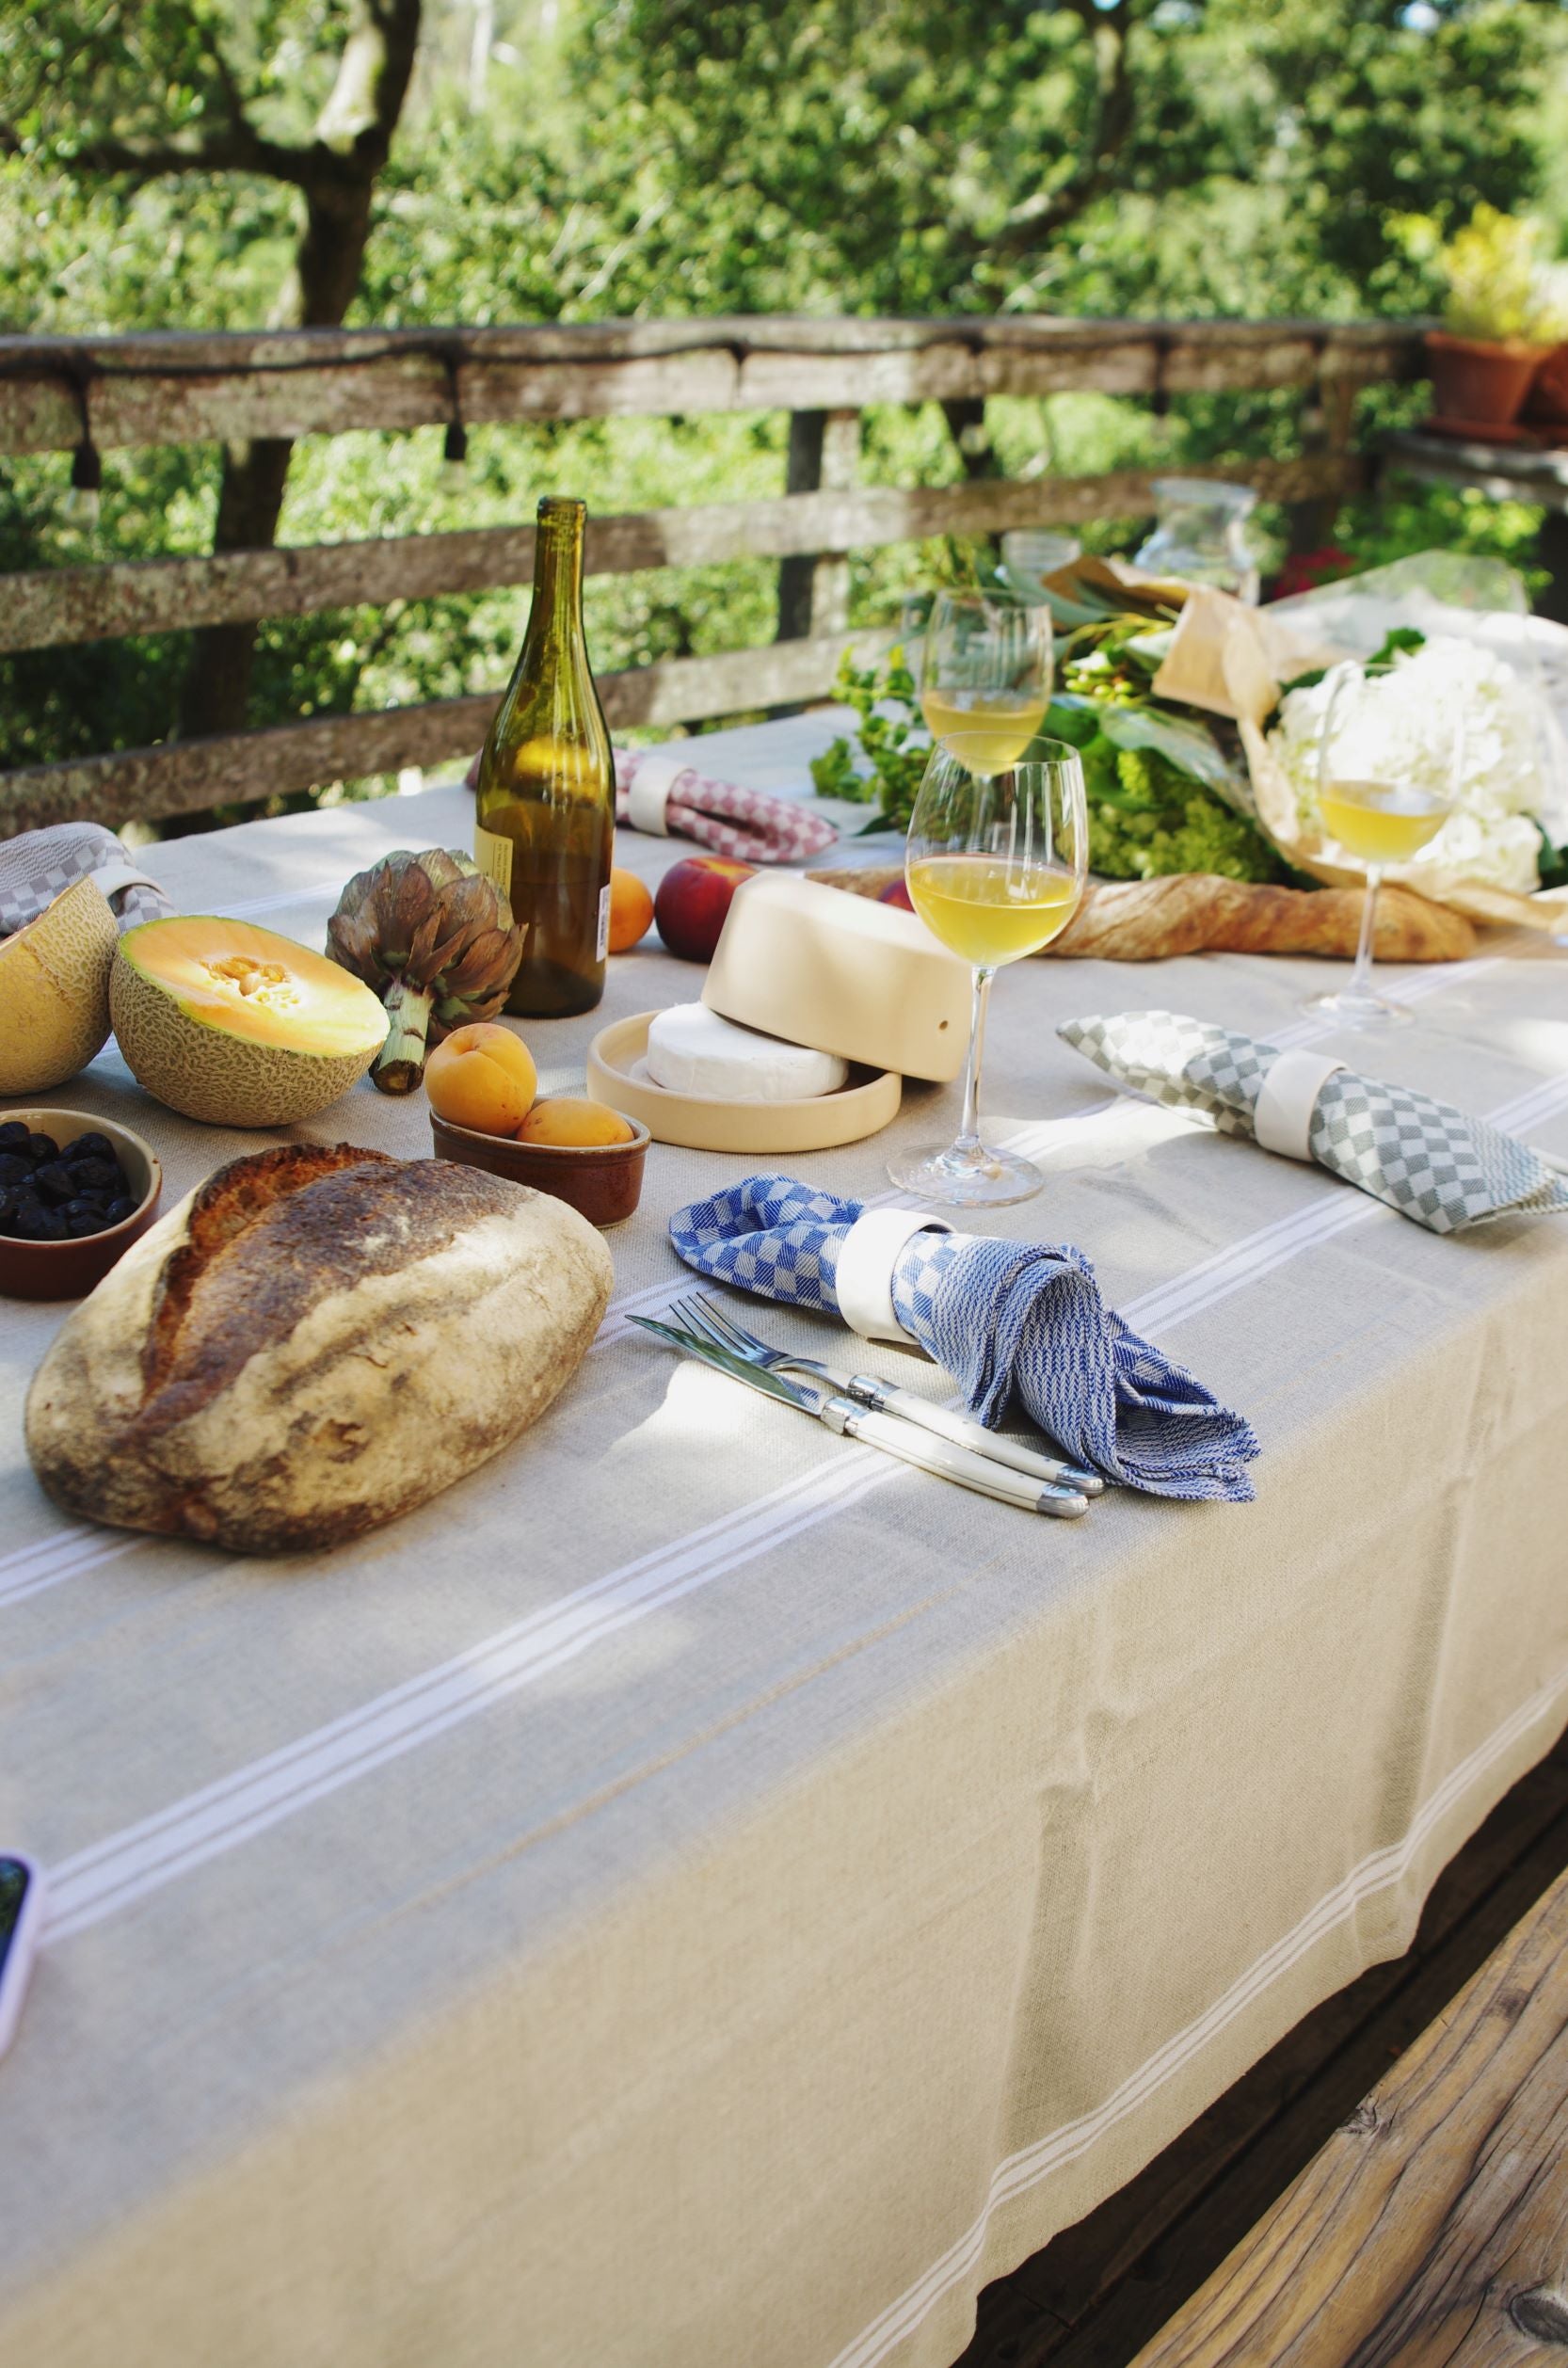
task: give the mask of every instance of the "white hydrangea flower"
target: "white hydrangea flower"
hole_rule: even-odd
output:
[[[1388,867],[1388,876],[1439,891],[1466,880],[1527,893],[1538,888],[1541,840],[1531,818],[1551,804],[1541,696],[1506,660],[1478,641],[1437,635],[1415,651],[1398,655],[1392,673],[1352,683],[1335,717],[1338,769],[1363,778],[1398,780],[1447,798],[1453,786],[1456,744],[1460,753],[1454,810],[1429,845],[1408,864]],[[1318,802],[1319,750],[1334,684],[1334,678],[1288,695],[1269,742],[1296,796],[1298,813],[1306,831],[1327,839]]]

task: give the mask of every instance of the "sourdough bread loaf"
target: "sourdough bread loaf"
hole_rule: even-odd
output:
[[[282,1145],[219,1169],[136,1244],[65,1323],[36,1374],[26,1406],[27,1448],[41,1485],[65,1511],[121,1527],[189,1536],[244,1552],[327,1547],[413,1509],[478,1465],[529,1426],[573,1373],[594,1335],[612,1288],[612,1262],[599,1233],[565,1203],[454,1161],[404,1162],[351,1146]]]

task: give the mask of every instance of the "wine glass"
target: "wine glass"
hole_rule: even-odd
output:
[[[936,742],[960,731],[973,737],[972,767],[977,773],[995,774],[1017,760],[1041,725],[1050,695],[1052,668],[1051,621],[1048,607],[994,593],[940,592],[935,597],[920,655],[918,680],[921,712]]]
[[[1437,835],[1450,812],[1463,777],[1463,707],[1456,701],[1449,716],[1435,712],[1431,726],[1439,744],[1439,763],[1422,762],[1420,780],[1408,772],[1409,753],[1397,760],[1385,744],[1381,748],[1363,696],[1367,679],[1361,665],[1347,662],[1335,669],[1318,752],[1318,796],[1324,827],[1340,849],[1365,865],[1367,882],[1358,946],[1352,976],[1344,987],[1306,999],[1302,1008],[1352,1030],[1408,1025],[1412,1013],[1376,992],[1372,980],[1378,894],[1387,864],[1409,861]]]
[[[1083,775],[1078,750],[1057,740],[1037,740],[1027,761],[1009,763],[998,760],[996,727],[952,734],[934,744],[910,820],[904,870],[911,902],[932,933],[974,967],[973,1015],[960,1133],[951,1145],[928,1145],[888,1165],[892,1181],[927,1201],[949,1207],[993,1208],[1027,1199],[1040,1190],[1045,1178],[1030,1160],[986,1146],[979,1131],[978,1103],[988,994],[995,968],[1036,952],[1060,935],[1081,901],[1087,866],[1088,831]]]

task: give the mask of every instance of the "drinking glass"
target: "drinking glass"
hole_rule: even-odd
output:
[[[988,774],[998,773],[1019,759],[1042,723],[1051,690],[1052,641],[1049,608],[999,594],[940,592],[936,596],[920,650],[918,678],[920,710],[936,742],[959,731],[973,737],[972,769]]]
[[[1066,743],[1037,740],[1026,762],[999,763],[993,728],[951,734],[934,744],[915,804],[907,837],[905,874],[911,901],[931,932],[974,968],[973,1014],[960,1131],[952,1144],[927,1145],[888,1165],[893,1181],[929,1203],[960,1208],[998,1208],[1033,1196],[1045,1180],[1030,1160],[985,1145],[979,1131],[978,1104],[988,995],[996,968],[1037,951],[1060,935],[1080,904],[1086,877],[1088,832],[1084,783],[1079,752]]]
[[[1167,477],[1154,481],[1158,525],[1134,554],[1134,564],[1158,576],[1176,577],[1228,592],[1247,605],[1256,605],[1260,595],[1259,568],[1246,534],[1246,523],[1258,500],[1251,487],[1216,480]]]
[[[1044,579],[1075,562],[1082,553],[1080,540],[1071,535],[1033,530],[1011,530],[1000,536],[1003,567],[1009,578],[1033,600],[1044,599]]]
[[[1318,801],[1326,831],[1341,850],[1365,865],[1367,882],[1359,942],[1352,976],[1344,987],[1307,999],[1302,1008],[1352,1030],[1408,1025],[1412,1013],[1378,993],[1372,979],[1377,903],[1384,869],[1390,863],[1409,861],[1436,836],[1451,810],[1463,773],[1463,710],[1456,705],[1448,716],[1433,713],[1431,736],[1436,746],[1395,757],[1386,745],[1380,747],[1363,699],[1367,676],[1353,662],[1336,668],[1318,749]],[[1413,778],[1409,770],[1414,753],[1424,778]]]

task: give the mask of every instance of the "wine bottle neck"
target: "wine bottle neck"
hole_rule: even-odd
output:
[[[534,594],[530,616],[529,640],[552,630],[570,632],[581,620],[584,543],[585,506],[578,501],[546,499],[539,505],[536,547]]]

